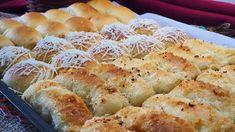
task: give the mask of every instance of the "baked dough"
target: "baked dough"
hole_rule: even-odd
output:
[[[97,31],[97,29],[94,24],[89,21],[88,19],[81,17],[73,17],[69,18],[69,19],[64,22],[66,23],[64,23],[67,28],[71,31],[80,31],[93,32]]]
[[[88,4],[94,8],[98,11],[103,14],[105,14],[109,8],[113,6],[112,2],[108,0],[91,0],[86,4]]]
[[[77,2],[79,3],[75,3],[69,6],[67,9],[70,14],[74,16],[84,17],[88,19],[90,19],[92,17],[97,15],[98,14],[99,14],[97,10],[91,6],[85,3],[81,3]]]
[[[56,21],[62,23],[63,23],[67,20],[73,16],[63,10],[57,9],[51,9],[47,11],[43,14],[48,18],[48,20],[52,21]]]
[[[3,33],[8,29],[16,27],[23,26],[23,24],[15,20],[7,18],[3,18],[5,19],[1,19],[0,22],[0,33],[2,34]]]
[[[19,17],[19,21],[23,23],[25,25],[30,27],[35,28],[39,25],[47,21],[47,18],[43,15],[41,13],[35,12],[28,12],[30,13],[25,13],[25,14]]]
[[[7,46],[14,46],[13,42],[12,42],[7,38],[2,35],[0,35],[0,49]]]

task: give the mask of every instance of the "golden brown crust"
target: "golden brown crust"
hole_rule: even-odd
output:
[[[73,17],[69,18],[68,20],[66,20],[64,24],[66,25],[64,26],[67,26],[70,31],[80,31],[93,32],[97,31],[97,29],[93,23],[91,23],[88,19],[81,17]]]
[[[51,21],[56,21],[62,23],[63,23],[67,20],[72,17],[71,15],[63,10],[57,9],[51,9],[47,11],[43,14]]]
[[[7,46],[14,46],[14,44],[7,38],[2,35],[0,35],[0,49]]]
[[[98,30],[99,32],[103,27],[104,25],[108,24],[117,23],[118,21],[115,17],[105,14],[99,14],[97,15],[92,17],[90,20],[96,27]]]
[[[98,11],[103,14],[105,14],[109,8],[113,6],[112,2],[111,2],[108,0],[91,0],[86,4],[88,4],[94,8]]]
[[[41,13],[35,12],[30,12],[28,13],[27,13],[23,15],[19,18],[20,22],[21,22],[25,25],[30,27],[35,28],[39,25],[47,21],[47,18],[43,15]]]
[[[1,19],[0,22],[0,33],[2,34],[3,33],[8,29],[16,27],[23,26],[23,24],[15,20],[7,18],[3,18],[5,19]]]

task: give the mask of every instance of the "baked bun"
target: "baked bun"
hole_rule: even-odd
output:
[[[61,51],[67,50],[70,49],[75,49],[75,48],[71,43],[64,39],[51,36],[46,36],[46,37],[37,43],[37,44],[32,51],[35,53],[37,61],[38,60],[40,60],[48,63],[49,62],[50,62],[52,57],[57,54]]]
[[[63,24],[58,22],[52,21],[48,21],[44,23],[39,25],[40,26],[37,26],[36,30],[41,33],[45,38],[45,36],[49,36],[64,37],[69,31],[69,29]]]
[[[98,11],[103,14],[105,14],[108,9],[113,6],[112,2],[111,2],[108,0],[91,0],[87,3]]]
[[[96,27],[99,31],[103,28],[103,26],[108,24],[117,23],[118,21],[115,17],[105,14],[100,14],[98,15],[97,15],[91,18],[90,20]]]
[[[113,6],[109,8],[106,13],[117,18],[120,22],[125,23],[127,24],[129,21],[135,18],[136,18],[136,17],[135,13],[126,7],[122,6]]]
[[[10,87],[16,90],[16,91],[23,92],[32,84],[40,80],[49,79],[53,78],[55,74],[55,69],[52,65],[39,61],[33,59],[30,59],[22,61],[18,63],[17,63],[7,70],[2,80],[4,82]]]
[[[133,30],[127,25],[119,23],[112,23],[114,24],[105,25],[100,32],[103,37],[107,39],[119,41],[126,39],[128,36],[133,35],[135,34],[134,30]]]
[[[70,50],[68,50],[64,51],[57,55],[52,58],[51,64],[55,66],[56,69],[67,69],[74,68],[76,69],[81,68],[85,66],[85,63],[90,62],[95,62],[95,60],[91,58],[89,54],[86,52],[78,50],[72,49]]]
[[[30,13],[26,13],[19,18],[19,21],[23,23],[25,25],[30,27],[35,28],[39,25],[47,21],[47,18],[43,15],[41,13],[35,12],[28,12]]]
[[[73,4],[68,7],[68,11],[71,15],[75,16],[84,17],[89,19],[90,18],[97,15],[98,13],[99,15],[98,11],[91,6],[85,3],[75,3]]]
[[[180,29],[173,27],[163,27],[159,29],[152,35],[155,37],[155,38],[164,43],[165,43],[166,47],[167,46],[174,44],[183,44],[185,40],[187,40],[189,37],[185,32]]]
[[[131,28],[138,34],[149,35],[149,36],[154,34],[157,30],[158,28],[159,30],[160,26],[155,20],[151,19],[146,19],[136,18],[138,19],[134,19],[132,20],[128,23]]]
[[[101,62],[110,61],[112,61],[120,57],[125,56],[129,56],[129,52],[125,45],[123,43],[111,40],[101,40],[98,44],[91,47],[88,51],[88,52],[92,57]]]
[[[14,46],[14,44],[7,38],[2,35],[0,35],[0,49],[6,46]]]
[[[70,32],[67,34],[65,38],[70,42],[71,42],[72,45],[76,47],[75,48],[83,51],[87,51],[91,46],[95,45],[104,38],[99,34],[94,32],[86,32],[80,31],[82,32]]]
[[[51,9],[47,11],[43,14],[51,21],[55,21],[58,22],[63,23],[71,17],[73,16],[63,10],[57,9]]]
[[[18,46],[22,46],[26,48],[31,49],[36,45],[36,43],[42,39],[42,35],[37,31],[34,29],[30,27],[24,26],[19,26],[21,27],[17,27],[9,29],[5,32],[4,31],[4,36],[11,40],[14,44]]]
[[[138,58],[142,58],[143,57],[149,53],[155,51],[159,51],[163,49],[164,49],[163,44],[159,41],[156,40],[152,37],[151,37],[144,35],[132,35],[134,36],[129,36],[127,39],[123,40],[123,44],[127,47],[132,57]]]
[[[64,23],[66,27],[69,27],[67,28],[71,31],[80,31],[93,32],[97,31],[97,29],[93,23],[91,23],[88,19],[81,17],[73,17],[69,18],[69,19],[64,22],[66,23]]]
[[[29,50],[22,47],[8,46],[6,47],[2,47],[4,48],[0,49],[0,74],[4,72],[4,70],[8,68],[16,63],[21,61],[24,60],[29,59],[34,57],[33,53]]]
[[[7,18],[3,19],[1,19],[0,22],[0,32],[1,34],[7,30],[8,29],[15,27],[23,26],[23,24],[15,20]]]

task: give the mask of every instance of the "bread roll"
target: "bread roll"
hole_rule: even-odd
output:
[[[104,38],[112,40],[119,41],[126,39],[127,37],[135,34],[135,32],[127,25],[119,23],[112,23],[114,24],[105,25],[100,32],[101,34],[101,36],[102,34]]]
[[[55,74],[55,69],[52,65],[39,61],[33,59],[29,59],[27,60],[21,61],[18,63],[17,63],[8,69],[3,77],[2,81],[4,82],[10,87],[16,90],[16,91],[23,92],[32,84],[40,80],[49,79],[53,78]]]
[[[69,29],[63,24],[58,22],[52,21],[48,21],[44,23],[39,25],[39,26],[36,27],[36,30],[41,33],[45,38],[45,36],[49,36],[64,37],[69,31]]]
[[[100,42],[103,38],[100,34],[92,32],[86,32],[80,31],[82,32],[71,32],[67,34],[65,38],[70,42],[71,42],[74,47],[79,50],[86,51],[92,46],[95,45]]]
[[[39,25],[42,24],[47,21],[47,18],[43,15],[41,13],[35,12],[31,12],[27,13],[23,15],[19,18],[19,21],[23,23],[25,25],[30,27],[35,28]]]
[[[146,19],[136,18],[138,19],[134,19],[129,22],[128,25],[130,25],[130,26],[137,34],[141,34],[150,36],[154,34],[160,27],[160,26],[155,20],[151,19]]]
[[[103,25],[106,25],[114,23],[118,23],[118,21],[115,17],[105,14],[100,14],[98,15],[97,15],[91,18],[90,21],[95,25],[99,32],[103,27],[105,26]]]
[[[63,10],[57,9],[51,9],[47,11],[43,14],[51,21],[55,21],[58,22],[63,23],[67,20],[72,17],[71,15]]]
[[[24,100],[32,106],[37,112],[41,114],[44,119],[51,121],[54,127],[57,131],[63,132],[74,131],[78,132],[82,126],[85,122],[87,120],[92,118],[92,115],[81,98],[75,94],[71,92],[57,83],[49,80],[44,80],[46,81],[40,81],[30,86],[23,94],[22,99]]]
[[[51,36],[46,36],[46,37],[37,43],[37,44],[32,51],[35,53],[37,61],[38,60],[40,60],[48,63],[50,62],[52,57],[55,55],[56,55],[61,51],[67,50],[70,49],[75,49],[75,48],[71,43],[64,39]]]
[[[3,33],[8,29],[16,27],[23,26],[23,24],[15,20],[7,18],[3,18],[5,19],[1,19],[0,22],[0,33],[2,34]]]
[[[88,19],[92,17],[97,15],[98,14],[99,14],[97,10],[91,6],[85,3],[75,3],[73,4],[68,7],[68,11],[71,15],[76,16],[88,18]]]
[[[8,39],[2,35],[0,35],[0,49],[7,46],[14,46],[14,44]]]
[[[111,7],[107,10],[106,14],[107,13],[109,15],[116,17],[120,22],[125,23],[127,24],[129,21],[135,18],[136,18],[136,17],[135,13],[126,7],[117,5],[116,7],[116,5]]]
[[[98,11],[103,14],[105,14],[109,8],[113,6],[112,2],[111,2],[108,0],[91,0],[87,3]]]
[[[80,31],[93,32],[97,31],[97,29],[93,23],[91,23],[88,19],[81,17],[73,17],[69,18],[69,19],[64,22],[66,23],[64,23],[67,28],[71,31]]]
[[[17,27],[9,29],[5,32],[4,31],[4,36],[8,38],[10,40],[16,45],[18,46],[22,46],[26,48],[31,49],[36,45],[36,43],[42,39],[42,35],[37,31],[34,29],[30,27],[22,26],[18,27]]]
[[[207,105],[203,105],[190,100],[186,98],[172,97],[174,96],[167,95],[163,95],[160,94],[152,96],[143,103],[143,107],[156,109],[155,110],[164,112],[191,122],[194,127],[199,131],[203,132],[204,131],[233,131],[235,130],[235,126],[233,123],[233,121],[228,118],[220,113],[212,107]]]
[[[87,51],[92,57],[101,62],[105,62],[112,61],[122,56],[129,56],[129,52],[126,46],[120,42],[115,41],[111,40],[101,40],[99,43],[93,46]]]

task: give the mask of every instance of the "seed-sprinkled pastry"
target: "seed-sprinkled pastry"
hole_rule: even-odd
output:
[[[86,51],[92,46],[98,44],[103,38],[100,34],[93,32],[86,32],[80,31],[82,32],[69,32],[66,36],[65,38],[77,49],[79,50]]]
[[[88,19],[81,17],[73,17],[69,18],[69,19],[64,22],[66,23],[64,23],[67,28],[71,31],[80,31],[93,32],[97,31],[97,29],[94,24],[89,21]]]
[[[13,42],[12,42],[7,38],[2,35],[0,35],[0,49],[7,46],[14,46]]]
[[[43,14],[48,18],[48,20],[52,21],[56,21],[62,23],[63,23],[67,20],[73,16],[63,10],[57,9],[51,9],[47,11]]]
[[[25,25],[30,27],[35,28],[39,25],[47,21],[47,18],[45,16],[38,12],[28,12],[30,13],[26,13],[20,17],[19,16],[19,21],[23,23]]]
[[[75,48],[71,43],[64,39],[51,36],[48,36],[46,37],[37,43],[37,44],[32,51],[35,53],[37,61],[38,60],[40,60],[48,63],[49,62],[50,62],[52,57],[55,55],[56,55],[61,51],[67,50],[70,49],[75,49]]]
[[[1,19],[0,22],[0,33],[2,34],[3,33],[8,29],[16,27],[23,26],[23,24],[15,20],[7,18],[3,18],[5,19]]]
[[[4,82],[10,87],[16,90],[17,91],[22,92],[26,90],[30,85],[38,81],[46,79],[50,79],[54,77],[56,71],[54,67],[51,65],[44,62],[38,61],[33,59],[29,59],[27,60],[21,61],[18,63],[17,63],[8,69],[4,75],[2,81]]]
[[[128,24],[137,34],[149,35],[153,35],[160,27],[158,23],[155,20],[151,19],[144,19],[139,18],[131,20]]]

